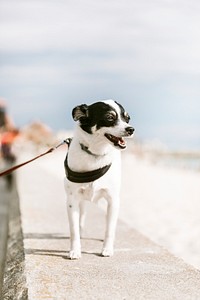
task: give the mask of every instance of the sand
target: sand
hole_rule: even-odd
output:
[[[174,254],[197,268],[200,268],[200,184],[200,173],[189,170],[170,168],[166,166],[154,165],[146,161],[136,159],[133,154],[127,153],[123,157],[122,195],[120,217],[126,223],[142,232],[151,239],[159,244],[164,246]]]

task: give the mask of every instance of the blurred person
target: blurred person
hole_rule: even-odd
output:
[[[15,128],[15,127],[14,123],[9,115],[8,116],[6,102],[4,99],[0,98],[0,156],[6,164],[12,164],[15,162],[16,158],[13,152],[12,151],[12,145],[15,139],[18,135],[19,134],[19,130]],[[6,176],[7,183],[9,187],[11,186],[12,182],[12,174],[10,174]]]
[[[7,108],[6,101],[4,99],[0,98],[0,133],[2,133],[2,132],[11,130],[15,128],[14,123],[10,116],[9,116],[7,112]]]
[[[11,129],[13,130],[3,132],[1,135],[1,154],[2,156],[7,162],[14,163],[16,159],[15,155],[12,152],[12,145],[15,139],[18,135],[19,134],[19,130],[17,129]]]

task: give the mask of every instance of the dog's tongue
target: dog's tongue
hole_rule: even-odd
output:
[[[122,146],[125,146],[125,142],[122,138],[118,138],[118,144]]]
[[[123,149],[126,148],[126,144],[123,138],[119,137],[117,139],[117,145],[121,148]]]
[[[119,137],[109,134],[106,133],[105,135],[108,139],[110,141],[116,146],[121,147],[119,148],[124,149],[126,148],[126,144],[123,138],[121,137]]]

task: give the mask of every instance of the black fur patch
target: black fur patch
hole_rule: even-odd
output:
[[[80,125],[83,130],[89,133],[93,133],[91,128],[96,125],[97,130],[103,127],[112,127],[116,125],[118,121],[118,116],[116,110],[109,105],[103,102],[97,102],[87,107],[89,108],[88,109],[88,117],[83,119],[80,119]]]
[[[73,109],[73,118],[76,120],[74,121],[79,120],[81,128],[88,133],[92,134],[92,127],[96,126],[97,130],[103,127],[112,127],[116,126],[119,120],[119,117],[117,112],[114,107],[110,106],[110,105],[103,102],[97,102],[88,106],[85,104],[83,104]],[[120,112],[121,117],[124,121],[128,123],[130,118],[123,108],[120,104],[116,102],[120,109],[121,113]],[[84,112],[83,110],[84,107]]]
[[[123,120],[127,123],[129,123],[130,119],[130,116],[129,115],[125,110],[121,104],[119,104],[116,100],[115,102],[119,107],[121,111],[121,116],[122,120]]]

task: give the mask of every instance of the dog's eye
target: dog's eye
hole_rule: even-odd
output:
[[[111,114],[108,114],[106,117],[109,122],[111,122],[115,121],[115,117],[116,119],[115,115]]]

